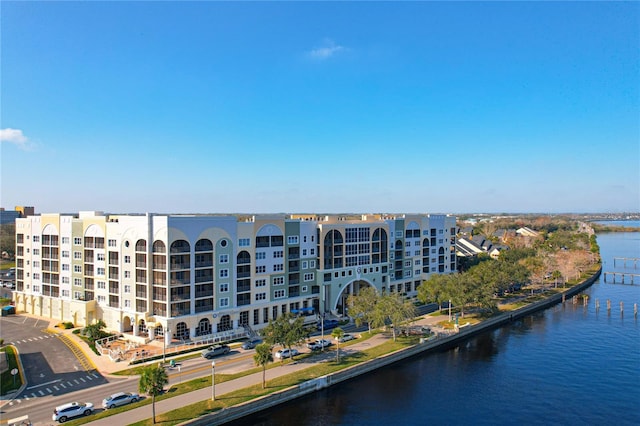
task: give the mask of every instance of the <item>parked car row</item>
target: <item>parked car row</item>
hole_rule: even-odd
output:
[[[93,404],[89,402],[82,403],[78,402],[71,402],[55,407],[54,412],[52,416],[52,420],[61,423],[76,417],[87,416],[93,413],[95,409]],[[141,398],[137,393],[123,392],[118,392],[103,399],[102,406],[105,409],[110,409],[127,404],[138,402]]]

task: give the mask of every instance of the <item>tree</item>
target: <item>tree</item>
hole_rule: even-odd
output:
[[[355,295],[349,295],[347,301],[349,308],[349,314],[354,320],[358,328],[364,322],[366,322],[368,326],[369,332],[371,332],[371,321],[375,306],[379,299],[379,296],[374,287],[367,287],[359,291],[359,294]]]
[[[331,335],[337,341],[336,362],[339,362],[340,344],[340,340],[344,335],[344,331],[339,327],[335,327],[337,328],[334,328]]]
[[[292,346],[300,344],[310,335],[304,324],[304,318],[295,316],[290,312],[269,321],[269,323],[261,332],[264,337],[266,342],[271,345],[279,345],[290,350]]]
[[[267,343],[262,343],[257,345],[255,349],[255,353],[253,358],[256,365],[262,367],[262,388],[264,389],[266,386],[266,367],[268,363],[273,362],[272,350],[271,346]]]
[[[373,313],[372,320],[372,325],[375,327],[381,327],[386,326],[388,323],[392,326],[394,342],[396,339],[396,329],[402,322],[413,319],[415,316],[415,308],[410,301],[404,301],[403,297],[398,292],[381,296],[378,303],[376,303]]]
[[[154,424],[156,423],[155,410],[155,397],[163,392],[164,386],[168,384],[168,377],[164,368],[160,364],[150,365],[142,369],[139,383],[139,392],[152,396],[152,419]]]
[[[88,325],[83,329],[83,334],[90,340],[95,342],[97,340],[103,337],[103,328],[107,327],[103,320],[98,320],[96,323]]]

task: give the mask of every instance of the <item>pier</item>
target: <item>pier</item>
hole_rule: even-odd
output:
[[[623,267],[626,268],[627,266],[627,262],[632,262],[633,266],[633,269],[637,269],[640,258],[634,258],[618,257],[614,257],[614,268],[616,265],[616,261],[622,261]]]
[[[633,273],[617,272],[604,272],[604,283],[621,284],[625,284],[625,278],[630,278],[630,283],[628,284],[635,285],[640,285],[640,274]],[[639,280],[638,284],[634,283],[634,279]],[[608,277],[612,277],[610,282],[607,279]],[[620,277],[621,281],[620,282],[616,279]]]

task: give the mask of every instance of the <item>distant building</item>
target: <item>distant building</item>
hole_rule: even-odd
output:
[[[0,206],[0,224],[14,223],[17,218],[22,218],[34,215],[35,211],[34,207],[16,206],[14,210],[6,210]]]
[[[3,224],[14,223],[16,219],[20,217],[20,212],[13,210],[5,210],[4,208],[0,208],[0,224]]]
[[[415,298],[419,285],[433,274],[448,274],[456,271],[456,217],[446,215],[389,214],[363,215],[276,214],[272,215],[105,215],[99,212],[81,212],[77,215],[47,214],[16,219],[16,287],[14,299],[17,310],[83,326],[102,318],[108,329],[153,339],[169,330],[177,338],[197,339],[232,330],[263,327],[272,319],[287,312],[298,311],[347,315],[346,298],[366,287],[373,287],[380,293],[396,293]]]

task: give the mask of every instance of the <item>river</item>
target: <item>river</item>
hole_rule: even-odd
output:
[[[235,426],[262,425],[266,426],[295,425],[534,425],[640,425],[640,318],[634,316],[633,304],[640,304],[640,278],[636,278],[636,285],[604,283],[604,275],[584,293],[589,295],[589,306],[567,302],[490,332],[482,334],[451,350],[419,356],[236,422]],[[640,232],[601,234],[597,236],[603,261],[603,272],[614,271],[640,274],[640,261],[635,270],[629,261],[625,268],[621,261],[614,262],[614,258],[640,258]],[[631,226],[640,226],[637,222],[614,222]],[[607,311],[606,300],[611,300],[611,312]],[[624,314],[620,313],[620,301],[624,304]],[[600,301],[600,308],[596,309],[595,300]]]

